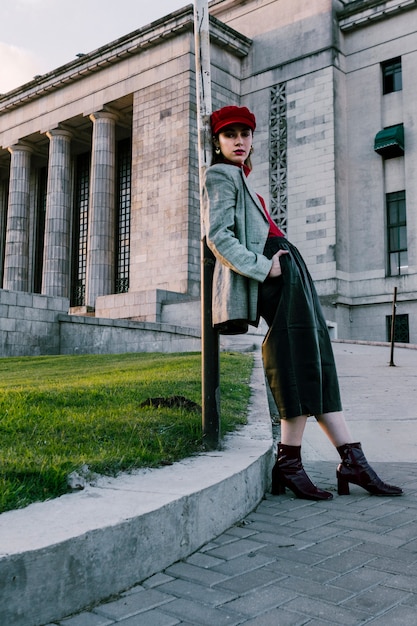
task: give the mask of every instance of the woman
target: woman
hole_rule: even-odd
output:
[[[384,483],[369,465],[359,443],[353,443],[341,406],[337,374],[326,324],[311,277],[298,250],[290,243],[269,216],[263,199],[252,190],[247,179],[251,169],[250,157],[256,122],[255,116],[246,107],[226,106],[214,112],[211,117],[214,153],[213,164],[206,170],[204,196],[204,221],[207,243],[216,258],[213,281],[213,324],[223,333],[246,332],[248,324],[258,326],[260,316],[264,318],[269,328],[262,347],[263,360],[267,378],[281,417],[281,440],[272,474],[272,494],[283,494],[287,486],[297,497],[313,500],[330,500],[333,494],[315,486],[304,471],[301,458],[301,443],[308,416],[314,416],[341,456],[337,477],[339,495],[349,494],[349,483],[360,485],[373,495],[402,495],[402,489]]]

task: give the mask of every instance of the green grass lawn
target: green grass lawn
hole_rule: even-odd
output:
[[[71,472],[87,465],[92,472],[111,475],[141,467],[155,467],[182,459],[202,450],[201,411],[186,407],[141,406],[148,398],[182,396],[201,406],[201,354],[164,354],[147,354],[17,357],[0,359],[0,512],[23,507],[32,502],[53,498],[68,492],[67,479]],[[222,353],[220,358],[221,422],[222,435],[245,423],[250,392],[249,383],[253,361],[252,356],[233,353]]]

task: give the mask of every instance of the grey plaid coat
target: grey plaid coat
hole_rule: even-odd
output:
[[[213,299],[212,303],[213,323],[225,332],[244,332],[245,324],[257,325],[259,321],[258,306],[258,293],[259,283],[265,280],[273,264],[263,253],[269,230],[269,223],[257,195],[250,187],[242,168],[227,164],[215,164],[206,170],[203,197],[203,215],[204,233],[208,245],[216,259],[213,281]],[[240,325],[242,330],[236,330]]]

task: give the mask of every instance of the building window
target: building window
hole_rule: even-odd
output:
[[[35,244],[34,271],[33,284],[33,291],[41,294],[43,265],[44,240],[46,209],[47,187],[47,168],[45,167],[40,169],[38,178],[39,184],[38,188],[37,209],[36,229]]]
[[[287,175],[287,110],[286,83],[281,83],[271,88],[270,103],[270,135],[269,139],[270,161],[270,212],[271,216],[285,235],[287,231],[288,204]]]
[[[131,205],[131,139],[126,139],[118,143],[118,173],[117,196],[117,235],[116,239],[117,243],[116,256],[116,293],[124,293],[128,291],[129,287],[130,247],[130,227]]]
[[[409,318],[408,314],[395,315],[394,332],[394,342],[401,343],[409,343]],[[387,337],[387,341],[391,342],[392,322],[392,315],[386,317]]]
[[[88,210],[89,196],[90,168],[90,154],[86,153],[77,157],[76,168],[74,215],[73,258],[72,271],[71,300],[71,306],[85,306],[86,267],[87,259]]]
[[[388,274],[391,276],[403,274],[408,265],[407,236],[405,191],[390,193],[386,195],[387,213],[387,228],[388,250]]]
[[[383,94],[386,94],[402,90],[402,76],[401,57],[400,57],[386,61],[381,64],[383,84]]]

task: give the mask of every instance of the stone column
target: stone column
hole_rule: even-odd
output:
[[[10,175],[7,220],[4,267],[3,288],[18,291],[28,291],[29,251],[29,219],[30,197],[30,170],[32,147],[22,142],[8,148],[11,155]]]
[[[71,133],[61,129],[55,129],[46,133],[50,141],[48,170],[46,211],[43,269],[42,280],[42,294],[63,297],[69,297],[70,285],[70,246],[71,212],[71,156],[70,151]]]
[[[90,115],[93,125],[92,151],[88,226],[87,262],[86,269],[86,307],[95,309],[95,301],[98,296],[114,293],[115,239],[115,183],[116,175],[115,132],[116,114],[103,111]]]
[[[0,286],[2,285],[3,277],[4,246],[6,229],[7,203],[7,198],[6,194],[7,188],[7,184],[5,180],[0,180]]]

